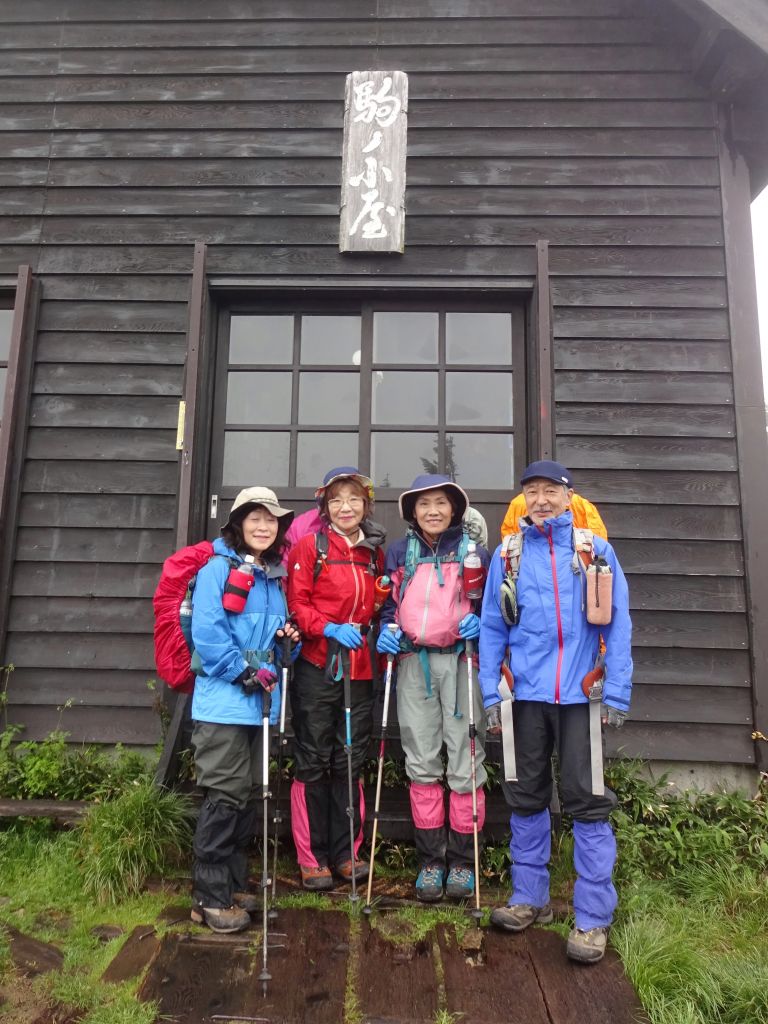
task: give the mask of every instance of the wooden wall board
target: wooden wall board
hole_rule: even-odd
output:
[[[157,334],[121,332],[97,332],[79,331],[75,334],[68,332],[49,331],[39,333],[37,359],[38,363],[93,363],[125,365],[139,364],[168,366],[183,365],[185,352],[185,338],[179,334]],[[56,281],[55,277],[47,281]]]
[[[61,713],[53,706],[16,704],[9,692],[11,707],[8,714],[13,720],[24,723],[23,740],[28,741],[43,740],[55,729],[65,730],[69,742],[77,744],[85,743],[108,744],[122,743],[130,746],[146,747],[155,745],[161,738],[160,718],[151,708],[126,707],[117,715],[114,706],[94,707],[72,707]]]
[[[664,687],[656,685],[646,686],[640,684],[633,686],[632,703],[632,720],[636,722],[678,722],[720,724],[749,725],[752,721],[751,695],[748,688],[686,686]]]
[[[41,363],[37,368],[33,384],[33,392],[37,395],[86,395],[99,396],[112,395],[155,396],[159,397],[180,396],[181,375],[179,366],[139,365],[135,364],[125,365],[65,363]]]
[[[734,612],[695,612],[660,610],[632,610],[632,639],[633,649],[644,646],[684,648],[748,649],[749,643],[746,615]]]
[[[125,670],[146,670],[148,677],[155,674],[152,658],[153,647],[151,637],[139,634],[112,633],[106,641],[103,634],[89,633],[78,634],[64,633],[48,633],[36,637],[34,645],[30,645],[28,634],[10,634],[5,656],[15,665],[24,668],[101,669],[112,670],[118,664]]]
[[[632,574],[629,579],[630,608],[652,610],[659,613],[663,610],[685,612],[708,611],[725,613],[746,611],[745,588],[743,578],[726,576],[676,576]]]
[[[617,756],[691,762],[754,764],[754,745],[751,739],[752,726],[740,725],[672,723],[638,723],[628,722],[621,730],[609,733],[606,740],[606,752],[608,756]]]
[[[35,494],[29,493],[22,496],[18,512],[19,525],[23,527],[71,527],[84,529],[103,527],[106,523],[115,530],[141,529],[147,524],[155,524],[160,528],[171,522],[175,506],[174,498],[170,496],[93,494],[88,495],[66,494]]]
[[[113,396],[79,395],[36,395],[31,403],[30,422],[35,427],[72,427],[138,429],[152,428],[156,432],[162,433],[161,428],[176,429],[178,416],[178,401],[172,397],[142,396],[122,396],[118,402]],[[145,440],[136,438],[142,446]]]
[[[12,599],[9,620],[10,628],[19,634],[34,633],[36,637],[46,633],[81,633],[110,634],[116,632],[145,634],[151,633],[153,626],[153,614],[151,602],[145,599],[92,597],[64,597],[56,596],[51,598],[39,597],[17,597]]]
[[[714,438],[735,436],[735,420],[733,407],[728,405],[702,405],[618,404],[559,402],[557,406],[558,427],[563,435],[604,435],[610,430],[611,437],[644,436]],[[558,352],[562,352],[562,346],[558,344]]]
[[[614,504],[603,502],[600,506],[600,512],[606,524],[610,538],[643,538],[704,540],[708,541],[729,540],[741,540],[741,525],[738,509],[730,506],[702,506],[661,504],[657,507],[642,505]]]
[[[625,572],[665,575],[742,576],[744,572],[743,548],[740,542],[725,541],[717,542],[691,540],[615,539],[615,548]]]
[[[738,479],[735,473],[695,473],[656,471],[633,472],[629,471],[605,470],[593,467],[581,469],[575,476],[576,489],[585,494],[597,503],[610,502],[642,505],[657,504],[661,500],[673,505],[739,505]]]
[[[61,493],[166,494],[174,495],[176,491],[175,467],[168,463],[124,462],[107,462],[57,461],[39,460],[28,463],[25,469],[23,483],[25,492]]]
[[[151,597],[157,585],[160,569],[158,561],[154,560],[143,563],[124,561],[55,562],[47,561],[26,561],[18,566],[12,582],[13,595],[78,596],[91,593],[96,597]],[[172,551],[172,534],[168,529],[166,547],[163,552],[158,544],[158,556],[165,559]]]
[[[158,697],[162,697],[165,685],[159,682],[154,689],[149,687],[146,671],[96,670],[85,672],[79,669],[39,669],[17,668],[14,672],[14,687],[19,697],[25,704],[45,706],[54,704],[61,706],[71,700],[73,708],[85,706],[122,708],[126,707],[151,708]]]
[[[737,687],[749,688],[751,684],[751,674],[748,651],[736,650],[645,647],[633,650],[634,680],[640,685],[658,685],[664,687],[688,686]]]
[[[173,522],[169,518],[162,529],[127,529],[117,528],[113,530],[90,528],[52,528],[20,527],[17,543],[17,561],[22,562],[30,561],[37,562],[46,559],[77,562],[94,561],[109,563],[140,562],[159,563],[168,555],[171,538],[170,528]],[[155,571],[159,577],[159,566]]]
[[[656,437],[607,437],[561,435],[558,441],[559,458],[572,470],[599,465],[607,469],[733,471],[737,470],[737,458],[735,438],[708,438],[704,443],[698,438]]]

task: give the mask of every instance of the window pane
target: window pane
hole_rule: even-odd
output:
[[[438,458],[437,454],[438,444],[437,435],[433,433],[372,432],[371,475],[377,487],[408,487],[418,474],[437,472]]]
[[[329,466],[358,465],[358,433],[322,432],[313,433],[301,432],[298,436],[296,486],[318,487]]]
[[[9,354],[11,329],[13,317],[13,310],[7,309],[0,309],[0,361],[7,362]]]
[[[299,407],[299,424],[357,424],[359,420],[359,373],[305,372],[300,374]]]
[[[236,371],[228,373],[226,420],[228,424],[276,424],[289,423],[291,416],[291,376],[290,372],[274,373]]]
[[[446,376],[446,397],[447,401],[446,420],[449,425],[490,426],[512,426],[512,374],[499,372],[495,373],[449,372]]]
[[[292,362],[293,346],[294,319],[292,315],[257,315],[249,316],[233,315],[231,318],[229,363],[260,364],[283,364]]]
[[[507,313],[446,313],[446,354],[448,363],[511,364],[512,359],[511,336],[511,315]]]
[[[438,377],[437,372],[389,371],[374,370],[372,376],[372,422],[380,424],[397,424],[432,425],[437,423],[437,399]]]
[[[273,487],[288,486],[290,436],[288,432],[244,432],[225,431],[224,447],[223,485],[241,488],[254,485]]]
[[[509,434],[464,434],[459,433],[446,436],[447,464],[446,471],[462,486],[468,489],[476,488],[485,489],[511,489],[513,484],[513,436]]]
[[[356,316],[321,316],[303,316],[301,324],[301,363],[308,364],[359,365],[361,341],[360,317]]]
[[[378,312],[374,314],[373,335],[373,363],[436,363],[438,354],[438,314],[429,312]]]

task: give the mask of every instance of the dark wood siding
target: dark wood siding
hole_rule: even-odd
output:
[[[557,455],[573,468],[579,490],[598,501],[630,579],[637,644],[635,713],[622,738],[630,754],[751,763],[751,689],[715,107],[687,69],[685,48],[667,43],[663,26],[630,0],[386,0],[134,1],[129,7],[86,0],[7,0],[2,6],[0,116],[0,275],[28,261],[44,286],[5,660],[14,661],[10,712],[39,737],[59,722],[58,705],[74,699],[62,722],[76,739],[154,743],[149,599],[162,559],[172,547],[177,485],[176,404],[181,392],[193,242],[206,241],[208,274],[231,276],[386,276],[462,284],[534,275],[536,240],[548,239],[553,305]],[[400,257],[341,257],[336,248],[344,74],[364,67],[401,68],[410,74],[406,254]]]

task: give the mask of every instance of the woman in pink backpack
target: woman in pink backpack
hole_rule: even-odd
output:
[[[385,572],[392,578],[392,592],[382,611],[382,625],[377,646],[380,653],[397,655],[397,712],[408,778],[416,847],[422,863],[416,883],[416,898],[430,903],[441,899],[444,891],[453,899],[470,898],[475,890],[471,762],[468,736],[469,704],[465,644],[479,636],[478,602],[465,594],[463,564],[471,542],[462,522],[470,501],[462,488],[444,475],[422,475],[399,498],[400,514],[409,525],[406,537],[391,544],[386,555]],[[474,720],[477,725],[477,793],[478,829],[482,829],[484,818],[484,717],[479,687],[473,691]],[[490,558],[484,546],[474,545],[486,572]],[[444,775],[449,789],[449,819],[446,827]],[[445,743],[449,762],[444,772],[441,750]],[[396,631],[385,628],[390,622],[398,625]]]

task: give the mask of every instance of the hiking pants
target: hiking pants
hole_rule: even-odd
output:
[[[234,893],[247,891],[248,869],[247,852],[252,840],[261,803],[262,765],[262,726],[228,724],[194,722],[192,740],[198,786],[205,792],[197,823],[193,846],[195,858],[193,868],[193,903],[201,907],[222,909],[232,906]]]
[[[474,860],[471,770],[466,656],[462,653],[432,651],[425,653],[429,666],[429,687],[426,679],[422,656],[416,653],[401,655],[398,661],[397,692],[397,712],[407,775],[411,781],[410,798],[416,848],[424,865],[473,866]],[[476,744],[478,827],[482,830],[485,814],[484,784],[486,779],[484,756],[485,718],[482,699],[475,675],[473,698],[474,719],[477,730]],[[449,826],[446,833],[445,797],[442,782],[444,773],[449,788]],[[447,767],[445,771],[441,752],[444,743],[447,753]]]
[[[616,794],[606,788],[604,796],[594,796],[591,791],[591,769],[589,736],[588,703],[563,705],[516,700],[514,704],[514,731],[518,778],[516,782],[502,782],[505,797],[512,810],[511,820],[512,894],[509,904],[545,905],[549,899],[550,818],[548,810],[552,793],[551,755],[557,749],[563,810],[574,818],[574,863],[577,875],[574,891],[575,927],[586,930],[610,924],[617,901],[612,875],[617,846],[607,817],[617,806]]]
[[[301,657],[296,662],[290,685],[290,696],[294,736],[295,776],[291,791],[291,824],[299,864],[308,867],[339,865],[351,859],[348,808],[348,774],[343,681],[330,682],[324,671]],[[355,852],[360,849],[365,811],[360,776],[373,729],[373,681],[352,679],[351,684],[351,719]]]

